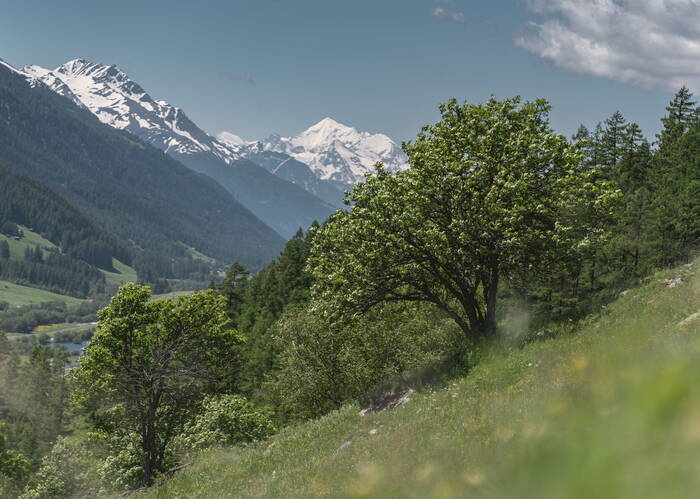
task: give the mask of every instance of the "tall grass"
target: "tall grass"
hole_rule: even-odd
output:
[[[249,448],[209,450],[197,456],[195,464],[160,487],[145,492],[146,497],[274,497],[285,498],[320,497],[442,498],[463,497],[492,498],[696,498],[700,489],[700,318],[681,322],[700,310],[700,263],[656,275],[644,286],[631,290],[596,317],[589,318],[573,331],[562,326],[555,338],[529,344],[522,348],[495,348],[484,353],[478,365],[469,374],[438,388],[424,390],[401,408],[361,417],[355,404],[320,419],[286,429],[272,439]],[[670,289],[663,279],[681,276],[685,282]]]

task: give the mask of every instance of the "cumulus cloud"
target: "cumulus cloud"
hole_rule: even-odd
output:
[[[434,7],[432,11],[432,15],[442,20],[455,22],[464,24],[465,20],[465,16],[464,13],[456,8],[455,7],[452,0],[443,0],[441,3],[445,4],[441,6],[439,5]]]
[[[657,89],[676,90],[683,85],[700,90],[700,0],[528,0],[530,10],[540,16],[542,21],[531,23],[529,33],[515,39],[517,45],[552,62],[559,67],[576,72],[611,78],[626,83]]]

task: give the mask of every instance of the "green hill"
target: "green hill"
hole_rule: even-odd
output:
[[[59,294],[36,288],[26,286],[22,286],[8,281],[0,281],[0,302],[6,302],[13,306],[35,305],[48,302],[61,301],[69,304],[73,304],[81,302],[79,299],[64,295]]]
[[[692,265],[654,275],[644,286],[626,292],[599,315],[583,321],[580,325],[559,327],[550,339],[532,342],[523,347],[498,347],[485,352],[476,367],[466,376],[414,394],[411,401],[396,409],[360,417],[358,405],[350,405],[321,419],[285,429],[270,440],[250,447],[206,451],[194,457],[194,464],[157,489],[146,491],[144,497],[370,497],[583,498],[685,498],[695,496],[700,484],[700,383],[700,261]]]
[[[110,234],[100,228],[67,201],[39,183],[23,175],[0,167],[0,279],[24,286],[36,287],[54,293],[84,298],[106,284],[105,276],[99,271],[116,272],[113,262],[120,261],[131,263],[131,253]]]

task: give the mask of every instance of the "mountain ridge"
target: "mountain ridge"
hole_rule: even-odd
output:
[[[181,109],[162,100],[155,100],[138,84],[116,66],[95,63],[82,59],[73,59],[53,70],[44,69],[38,66],[26,66],[23,70],[26,74],[43,82],[52,90],[93,113],[102,123],[130,133],[163,151],[195,171],[208,175],[217,181],[248,209],[284,237],[290,237],[300,228],[307,228],[314,220],[323,221],[337,208],[302,188],[248,161],[236,148],[226,144],[209,135],[196,125]]]

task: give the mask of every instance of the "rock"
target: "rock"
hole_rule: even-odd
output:
[[[679,277],[675,278],[668,278],[664,280],[665,284],[670,288],[674,288],[678,286],[683,283],[683,279],[682,277]]]
[[[379,430],[375,428],[375,429],[370,430],[369,433],[371,435],[376,435],[379,431]]]
[[[398,387],[390,392],[386,393],[372,401],[369,405],[361,410],[359,414],[364,416],[370,413],[382,411],[388,409],[392,409],[409,402],[415,390],[405,387]]]
[[[697,312],[693,314],[684,319],[680,322],[678,323],[677,327],[682,327],[686,326],[692,322],[696,321],[696,320],[700,319],[700,312]]]

